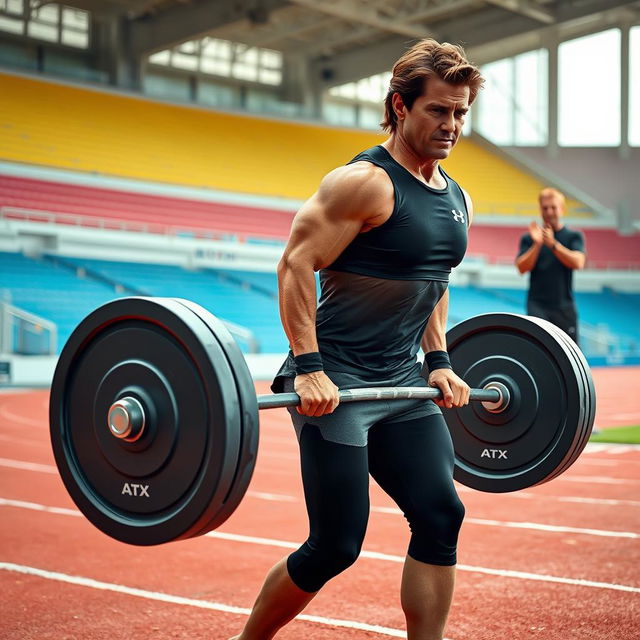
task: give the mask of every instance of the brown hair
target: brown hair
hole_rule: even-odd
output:
[[[422,95],[425,88],[425,79],[436,76],[449,83],[467,85],[470,89],[469,105],[473,102],[484,81],[479,69],[468,61],[462,47],[448,43],[440,43],[433,39],[424,39],[416,44],[409,50],[394,64],[389,88],[385,101],[385,114],[381,125],[384,130],[396,131],[397,117],[392,105],[393,94],[398,93],[407,109],[411,109],[416,99]]]

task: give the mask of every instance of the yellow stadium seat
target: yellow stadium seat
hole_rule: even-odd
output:
[[[79,87],[16,75],[0,74],[0,132],[0,158],[7,161],[49,166],[84,172],[242,193],[304,200],[312,194],[324,174],[347,161],[361,150],[384,141],[385,134],[212,111],[202,108],[169,104],[127,94]],[[445,167],[472,196],[478,214],[535,216],[537,192],[545,185],[502,158],[468,139],[464,139]],[[579,210],[581,203],[569,202],[569,208]]]

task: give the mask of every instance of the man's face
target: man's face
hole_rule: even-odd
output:
[[[553,194],[541,196],[539,203],[541,216],[545,225],[549,225],[554,229],[558,229],[561,225],[561,218],[564,212],[564,205],[561,198]]]
[[[406,141],[422,159],[446,159],[459,138],[469,106],[470,88],[465,85],[454,85],[435,77],[424,82],[426,89],[409,110],[404,106],[397,95],[396,99],[402,107],[402,113],[398,120],[398,125]]]

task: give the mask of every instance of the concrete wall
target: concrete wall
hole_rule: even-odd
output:
[[[515,153],[523,155],[538,164],[555,173],[564,180],[574,184],[597,200],[607,208],[617,211],[621,204],[627,207],[631,220],[640,221],[640,148],[630,148],[628,157],[622,157],[618,148],[560,148],[556,156],[550,156],[548,149],[536,147],[518,147],[509,149]]]

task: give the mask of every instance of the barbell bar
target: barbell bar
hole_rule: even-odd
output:
[[[129,544],[150,545],[201,535],[219,526],[234,512],[247,490],[258,457],[259,410],[299,405],[297,393],[258,395],[243,355],[221,320],[194,302],[170,298],[120,298],[98,308],[79,323],[62,350],[52,382],[50,402],[50,431],[55,460],[66,488],[83,514],[104,533]],[[516,314],[486,314],[464,321],[446,333],[453,368],[471,387],[472,404],[443,411],[455,448],[454,478],[472,488],[493,492],[514,491],[547,481],[571,467],[584,447],[594,422],[595,392],[585,357],[568,337],[545,321]],[[431,400],[442,398],[439,388],[419,387],[340,389],[340,402],[376,401],[402,399]]]
[[[146,420],[144,408],[138,399],[133,397],[122,397],[109,408],[107,423],[112,435],[117,438],[132,442],[142,437]],[[422,399],[441,400],[444,396],[438,388],[428,387],[375,387],[373,388],[361,388],[339,391],[340,403],[347,403],[367,401],[389,401],[401,399]],[[483,389],[471,389],[469,401],[479,401],[489,410],[496,413],[505,410],[508,405],[509,393],[507,387],[499,383],[490,383]],[[296,393],[258,394],[257,401],[259,410],[300,406],[300,398]]]
[[[373,387],[371,388],[358,388],[339,391],[340,403],[347,403],[365,401],[390,401],[400,399],[420,399],[441,400],[443,396],[440,389],[432,387]],[[509,396],[508,388],[500,383],[489,383],[484,389],[471,389],[469,401],[479,401],[491,406],[493,411],[500,411],[507,408]],[[260,410],[265,409],[294,407],[300,405],[300,398],[296,393],[258,394],[258,406]]]

